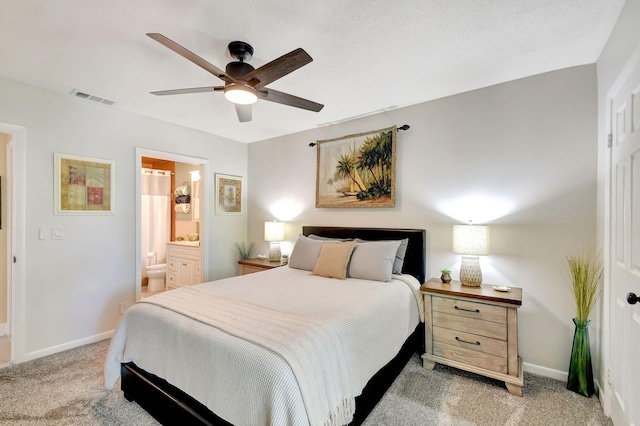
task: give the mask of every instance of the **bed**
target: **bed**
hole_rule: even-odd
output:
[[[412,229],[350,228],[305,226],[291,256],[289,266],[249,275],[211,282],[155,296],[135,305],[124,316],[112,340],[105,364],[105,385],[113,386],[116,366],[121,379],[121,387],[128,400],[135,401],[163,424],[361,424],[414,352],[423,352],[423,334],[418,286],[425,280],[426,231]],[[313,275],[303,262],[309,258],[303,251],[303,247],[322,247],[313,271],[322,275],[321,262],[329,259],[333,268],[336,250],[347,250],[350,244],[353,250],[348,255],[348,279],[340,280]],[[393,268],[401,268],[388,280],[368,277],[386,269],[380,266],[389,259],[374,264],[362,263],[364,254],[382,251],[394,253]],[[289,344],[290,337],[281,337],[297,326],[306,337]],[[399,265],[396,253],[403,241],[407,251]]]

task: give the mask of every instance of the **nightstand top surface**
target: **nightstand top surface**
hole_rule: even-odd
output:
[[[252,267],[259,268],[269,269],[277,267],[282,266],[279,261],[275,261],[271,262],[267,257],[266,259],[254,258],[255,259],[242,260],[238,260],[238,264]]]
[[[484,284],[478,287],[463,286],[459,281],[452,281],[448,284],[442,283],[440,279],[434,278],[420,286],[422,292],[442,294],[452,296],[463,297],[505,303],[520,306],[522,303],[522,289],[517,287],[510,287],[510,292],[500,292],[494,289],[492,285]]]

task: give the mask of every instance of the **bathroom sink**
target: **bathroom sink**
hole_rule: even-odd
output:
[[[177,244],[189,246],[199,246],[199,241],[174,241],[171,243]]]

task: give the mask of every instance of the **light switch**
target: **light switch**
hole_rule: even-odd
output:
[[[45,230],[44,226],[40,226],[42,227],[39,227],[39,239],[41,240],[45,240],[46,236],[45,235]]]
[[[63,230],[61,226],[53,226],[52,231],[52,239],[56,240],[60,240],[63,239]]]

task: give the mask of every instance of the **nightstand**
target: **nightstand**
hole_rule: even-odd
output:
[[[508,392],[521,397],[524,384],[521,358],[518,355],[518,336],[517,311],[522,302],[522,288],[511,287],[509,292],[498,292],[492,286],[484,284],[479,287],[462,286],[459,282],[453,281],[449,284],[444,284],[438,279],[433,279],[421,286],[425,308],[425,345],[426,353],[422,356],[424,368],[433,369],[436,362],[496,379],[504,381]]]
[[[238,263],[241,267],[241,275],[244,275],[259,272],[278,267],[283,266],[279,261],[272,262],[267,259],[263,259],[255,258],[257,259],[239,260]]]

